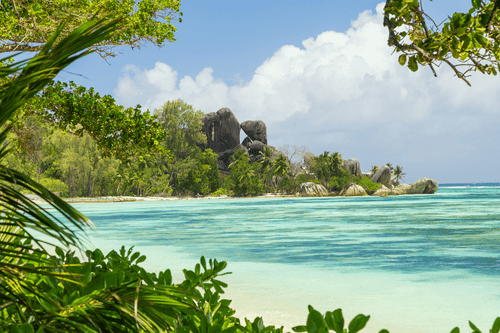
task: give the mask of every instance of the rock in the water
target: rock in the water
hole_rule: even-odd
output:
[[[353,183],[354,184],[351,184],[346,188],[342,191],[341,191],[340,195],[347,196],[366,196],[367,194],[363,187]]]
[[[249,138],[253,141],[259,141],[267,145],[267,130],[266,126],[264,122],[259,120],[249,120],[241,123],[240,127]]]
[[[390,184],[391,178],[391,173],[390,168],[386,165],[385,165],[379,169],[371,179],[371,181],[376,183],[380,183],[384,185],[389,188],[392,188],[392,185]]]
[[[405,184],[402,184],[395,186],[390,192],[391,195],[395,195],[408,194],[408,192],[411,187],[411,185]]]
[[[320,184],[317,184],[313,182],[305,182],[307,183],[303,183],[300,185],[301,189],[300,191],[301,195],[312,196],[321,196],[328,195],[328,192],[324,186]]]
[[[360,166],[359,160],[352,158],[353,159],[344,160],[342,164],[342,168],[349,170],[351,174],[357,177],[362,180],[362,174]]]
[[[219,153],[231,149],[240,144],[240,126],[238,121],[230,109],[226,108],[222,108],[215,113],[209,113],[203,118],[204,128],[203,127],[204,132],[207,137],[207,142],[208,148],[211,148],[215,153]]]
[[[408,191],[408,194],[431,194],[435,193],[438,189],[438,182],[435,180],[423,177],[414,183],[413,183]]]
[[[252,140],[248,137],[246,137],[241,144],[246,147],[249,148],[251,143],[252,143]]]
[[[260,152],[264,152],[264,147],[267,146],[263,143],[259,141],[253,141],[250,145],[248,151],[249,149],[249,153],[253,155],[260,155]]]
[[[386,196],[392,191],[390,190],[385,186],[385,185],[381,185],[383,186],[372,195],[382,196]]]

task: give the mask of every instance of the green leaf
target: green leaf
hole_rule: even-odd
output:
[[[406,64],[406,54],[402,54],[401,56],[400,54],[398,61],[399,59],[399,63],[402,67],[403,66]]]
[[[349,325],[349,333],[355,333],[359,331],[364,328],[370,317],[371,316],[366,316],[362,314],[358,314],[355,318],[352,319]]]
[[[379,331],[379,333],[391,333],[387,330],[385,329],[381,329],[383,330]]]
[[[344,326],[345,322],[342,313],[342,309],[339,308],[332,312],[327,312],[326,316],[327,323],[329,323],[329,328],[333,330],[337,333],[343,333],[344,329]]]
[[[418,65],[416,60],[416,56],[411,56],[409,59],[408,63],[408,67],[411,71],[416,72],[418,69]]]
[[[306,326],[300,325],[302,326],[298,326],[292,327],[292,330],[295,332],[307,332],[307,326]]]
[[[495,320],[491,330],[490,333],[499,333],[500,331],[500,317],[497,317]]]
[[[310,305],[308,306],[309,312],[309,314],[307,320],[307,332],[310,333],[323,333],[328,331],[327,325],[322,315]]]
[[[481,0],[471,0],[473,8],[477,10],[478,9],[481,7]]]
[[[144,255],[141,256],[137,259],[136,264],[138,264],[145,261],[146,260],[146,256]]]
[[[453,329],[452,330],[450,333],[460,333],[460,331],[458,327],[456,327]]]
[[[473,333],[483,333],[470,321],[469,320],[469,325],[471,328],[472,330],[473,328]]]

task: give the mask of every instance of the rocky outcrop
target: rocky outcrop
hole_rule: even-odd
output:
[[[372,195],[382,196],[386,196],[392,191],[390,190],[385,186],[385,185],[381,185],[383,186]]]
[[[391,188],[391,173],[390,168],[386,165],[385,165],[379,169],[374,175],[371,179],[371,181],[376,183],[380,183],[384,185],[388,188]]]
[[[243,145],[248,148],[249,148],[251,143],[252,143],[252,140],[249,138],[247,137],[243,140],[242,145]]]
[[[401,184],[394,187],[393,188],[390,192],[389,194],[392,195],[397,195],[408,194],[408,192],[411,187],[411,185],[405,184]]]
[[[305,182],[307,183],[303,183],[299,186],[301,187],[300,194],[303,196],[324,196],[328,195],[328,192],[324,186],[320,184],[317,184],[313,182]]]
[[[367,194],[363,187],[360,186],[356,184],[350,184],[348,187],[341,191],[340,195],[343,196],[366,196]]]
[[[240,124],[230,109],[226,108],[222,108],[216,112],[208,113],[202,120],[204,125],[203,130],[207,138],[207,146],[216,153],[220,153],[231,149],[240,144]]]
[[[239,149],[243,149],[243,152],[249,157],[251,164],[262,159],[262,153],[267,145],[267,128],[263,121],[257,120],[245,121],[240,125],[238,121],[230,109],[224,107],[218,111],[207,114],[202,120],[204,125],[203,131],[207,138],[207,144],[199,146],[204,150],[210,147],[218,156],[218,167],[221,172],[225,174],[229,172],[228,167],[231,162],[231,156]],[[239,139],[241,128],[247,136],[240,145]]]
[[[267,145],[267,130],[266,126],[264,122],[259,120],[247,120],[249,121],[244,121],[240,126],[244,133],[253,141],[259,141],[266,145]]]
[[[344,160],[342,163],[342,168],[349,170],[351,174],[357,177],[362,180],[362,175],[363,177],[361,170],[359,160],[352,158],[353,159]]]
[[[427,178],[421,178],[410,186],[409,191],[408,189],[407,194],[431,194],[435,193],[438,189],[438,182],[435,180]]]
[[[242,149],[243,153],[247,155],[248,155],[248,151],[246,147],[240,144],[238,144],[238,145],[232,148],[219,153],[218,156],[218,164],[219,170],[225,173],[229,172],[229,166],[231,162],[232,162],[230,158],[237,150]]]

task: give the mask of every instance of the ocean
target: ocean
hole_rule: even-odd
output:
[[[371,316],[363,333],[379,332],[383,327],[391,332],[449,332],[457,325],[462,332],[469,331],[468,319],[483,331],[489,331],[496,317],[500,316],[500,184],[485,184],[441,184],[437,193],[430,195],[408,195],[384,197],[254,198],[211,200],[144,201],[138,202],[77,204],[73,205],[93,221],[96,227],[88,236],[93,246],[105,252],[124,246],[132,246],[148,258],[142,265],[150,271],[172,269],[175,282],[181,282],[184,268],[193,269],[201,256],[229,262],[226,270],[233,273],[220,278],[229,285],[223,297],[230,300],[238,318],[262,316],[266,325],[284,326],[289,332],[293,326],[306,324],[308,304],[323,313],[342,307],[347,323],[359,313]]]

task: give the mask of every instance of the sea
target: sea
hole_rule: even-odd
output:
[[[222,298],[231,299],[238,318],[263,317],[265,325],[283,326],[287,332],[295,325],[305,325],[309,304],[322,313],[341,308],[347,323],[359,313],[371,316],[362,333],[374,333],[387,328],[391,333],[404,332],[445,333],[459,326],[461,333],[470,331],[469,320],[484,332],[488,332],[496,318],[500,316],[500,183],[479,184],[441,184],[438,191],[431,195],[416,195],[352,197],[245,198],[212,200],[187,200],[78,204],[72,204],[94,222],[96,228],[88,234],[89,246],[107,252],[125,245],[148,256],[143,265],[148,271],[172,270],[175,282],[180,283],[183,279],[182,269],[193,269],[201,256],[228,262],[226,271],[233,273],[220,277],[228,286]]]

